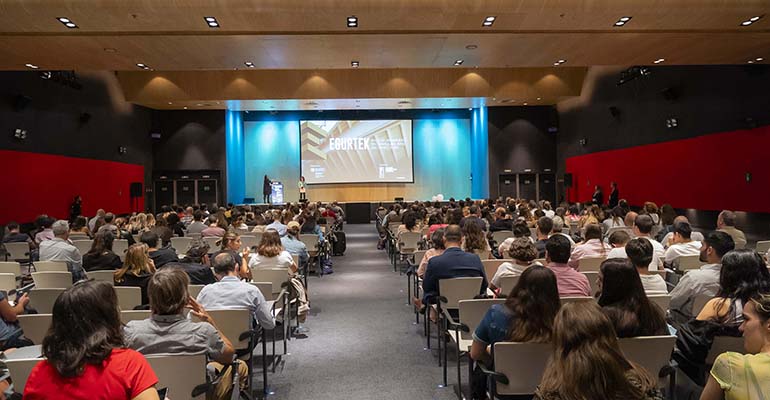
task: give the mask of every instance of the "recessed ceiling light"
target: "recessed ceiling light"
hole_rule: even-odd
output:
[[[565,59],[560,59],[555,62],[554,61],[554,66],[558,66],[567,62],[566,61]]]
[[[494,23],[496,19],[496,16],[486,16],[482,24],[482,26],[487,27],[491,27]]]
[[[540,99],[541,101],[541,97],[537,97],[538,102]]]
[[[524,102],[523,105],[526,106],[529,104],[526,102]]]
[[[660,58],[656,60],[652,63],[656,64],[659,64],[665,61],[665,59],[664,58]]]
[[[169,106],[170,105],[174,104],[172,102],[168,102]]]
[[[764,16],[754,16],[749,19],[745,21],[744,21],[739,25],[744,26],[748,26],[761,19]]]
[[[219,24],[216,18],[212,16],[207,16],[203,18],[205,19],[204,20],[210,28],[219,28],[220,25]]]
[[[205,17],[205,21],[210,22],[216,22],[216,18],[212,17]]]
[[[347,27],[352,28],[358,27],[358,18],[355,16],[350,16],[346,18]]]
[[[36,69],[40,68],[36,65],[29,63],[25,64],[25,66],[32,69]]]
[[[751,64],[752,64],[756,61],[753,60],[750,60],[746,63]]]
[[[614,23],[615,28],[616,27],[620,27],[623,26],[631,20],[633,18],[630,16],[624,16],[620,18],[619,19],[619,20]]]
[[[136,66],[144,70],[148,70],[151,68],[147,65],[142,63],[137,63]]]
[[[459,66],[463,64],[464,60],[460,59],[459,59],[454,62],[454,66]]]
[[[629,20],[633,17],[624,16],[619,19],[619,21],[624,22],[630,21]]]
[[[764,58],[760,57],[759,57],[755,59],[755,61],[760,62],[764,60]]]
[[[255,67],[253,63],[248,61],[244,63],[248,68],[253,68]]]
[[[359,61],[354,61],[356,60],[352,61],[351,62],[351,67],[356,68],[358,68],[360,65]]]
[[[755,16],[751,18],[750,19],[751,22],[755,22],[759,20],[762,17],[758,16]]]
[[[66,23],[71,22],[68,18],[64,17],[58,17],[57,20],[58,20],[62,23]]]
[[[472,44],[468,44],[470,45],[466,45],[465,48],[469,50],[474,50],[478,48],[478,45]]]
[[[57,20],[61,23],[65,25],[66,27],[71,29],[78,28],[78,26],[70,19],[66,17],[56,17]]]

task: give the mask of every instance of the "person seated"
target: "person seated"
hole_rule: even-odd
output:
[[[642,238],[650,241],[653,247],[653,259],[649,266],[649,271],[656,271],[662,269],[663,265],[665,251],[662,245],[651,237],[651,233],[653,225],[653,219],[648,215],[644,214],[642,215],[638,215],[634,220],[633,235],[638,238]]]
[[[175,250],[169,246],[160,247],[161,240],[155,231],[148,231],[141,234],[140,238],[140,242],[146,245],[148,249],[149,255],[153,262],[156,268],[159,268],[170,262],[175,262],[180,261]]]
[[[244,279],[249,280],[251,279],[251,275],[248,263],[250,256],[250,248],[245,248],[241,249],[242,245],[240,235],[233,232],[228,232],[219,240],[216,243],[220,245],[220,250],[213,254],[212,258],[216,257],[219,254],[225,252],[230,254],[237,263],[240,276]]]
[[[34,240],[27,234],[20,233],[20,225],[16,222],[12,221],[5,225],[8,232],[2,239],[2,243],[21,243],[26,242],[29,246],[31,250],[36,247]]]
[[[102,230],[97,233],[93,242],[90,250],[82,257],[83,267],[86,271],[107,270],[115,270],[121,267],[123,263],[118,255],[112,251],[114,239],[115,238],[112,232],[108,230]]]
[[[115,272],[114,276],[115,286],[122,286],[137,287],[141,288],[141,304],[145,305],[149,303],[147,291],[147,285],[149,280],[156,270],[153,260],[150,258],[147,245],[144,243],[138,243],[128,247],[123,266]]]
[[[194,234],[201,234],[202,231],[208,227],[202,222],[204,217],[203,211],[199,210],[194,211],[192,216],[193,220],[187,227],[187,235]]]
[[[431,241],[432,247],[427,250],[423,257],[417,270],[417,277],[423,278],[428,265],[429,260],[434,257],[443,254],[445,250],[444,243],[444,236],[445,228],[440,228],[432,233],[430,243]]]
[[[627,257],[638,272],[644,291],[648,295],[668,294],[668,288],[666,283],[662,276],[656,273],[651,274],[649,271],[649,263],[653,256],[653,248],[650,242],[644,239],[634,239],[629,241],[625,248],[625,252],[627,253]]]
[[[679,261],[679,257],[693,255],[699,255],[701,247],[701,242],[692,240],[691,237],[692,230],[689,223],[685,222],[675,222],[673,230],[673,236],[671,244],[664,254],[664,265],[665,265],[671,268],[678,268]]]
[[[628,258],[627,251],[625,248],[627,244],[631,239],[631,238],[628,232],[624,230],[617,230],[608,236],[608,243],[612,248],[607,255],[607,259],[614,258]]]
[[[180,237],[185,237],[184,224],[180,220],[179,216],[175,213],[170,213],[165,217],[168,228],[172,231],[175,236]]]
[[[166,219],[162,216],[164,215],[159,213],[154,225],[150,230],[152,232],[158,235],[161,241],[161,246],[166,247],[170,246],[171,238],[174,236],[172,231],[167,225]]]
[[[492,258],[491,248],[484,232],[479,226],[478,224],[470,220],[461,228],[462,230],[463,238],[462,247],[464,251],[475,254],[484,259]]]
[[[487,224],[484,220],[479,217],[480,213],[479,207],[477,205],[473,205],[468,208],[469,215],[460,220],[459,227],[464,228],[466,223],[473,223],[477,224],[482,231],[487,231]]]
[[[747,243],[745,235],[743,232],[735,227],[736,219],[735,213],[729,210],[723,210],[719,215],[717,221],[717,230],[724,232],[730,235],[735,243],[737,248],[743,248]]]
[[[87,226],[89,222],[85,216],[79,215],[72,222],[70,229],[70,234],[77,233],[81,233],[91,236]]]
[[[605,232],[614,227],[626,227],[625,223],[623,219],[625,215],[623,210],[619,207],[614,207],[611,211],[607,217],[602,223],[604,227]]]
[[[98,228],[97,233],[104,231],[110,231],[114,236],[118,236],[117,227],[114,223],[115,217],[114,213],[109,212],[104,215],[104,224]]]
[[[590,296],[590,285],[587,277],[567,264],[570,258],[570,243],[563,235],[552,235],[546,244],[546,259],[547,267],[553,271],[556,277],[560,297],[579,296]]]
[[[88,224],[89,232],[95,233],[97,231],[96,222],[101,219],[103,222],[103,218],[107,212],[102,208],[98,209],[96,215],[89,220]]]
[[[716,358],[701,396],[700,400],[739,400],[760,399],[770,393],[770,293],[758,293],[751,297],[742,310],[743,323],[738,327],[744,338],[745,354],[730,352],[723,353]]]
[[[248,263],[248,268],[286,268],[290,276],[296,275],[298,268],[290,253],[284,249],[281,243],[281,239],[278,232],[269,228],[268,230],[263,233],[260,243],[257,247],[257,252],[250,259]]]
[[[507,262],[501,263],[495,274],[490,280],[489,287],[492,291],[496,292],[500,287],[501,281],[503,277],[518,276],[522,275],[522,273],[533,265],[533,261],[537,258],[538,254],[534,244],[526,238],[520,237],[514,239],[507,254],[508,258],[513,259],[513,263]]]
[[[117,217],[114,222],[117,227],[117,234],[116,239],[122,239],[127,241],[129,246],[136,243],[134,238],[129,229],[128,223],[126,219],[121,217]]]
[[[8,294],[4,289],[0,293],[0,351],[5,351],[9,349],[34,345],[32,341],[23,336],[23,332],[18,322],[18,316],[24,314],[26,305],[29,303],[29,297],[27,293],[18,296],[13,307],[8,299]]]
[[[153,275],[148,284],[151,317],[144,320],[136,320],[128,322],[123,330],[127,347],[146,355],[164,354],[189,355],[205,353],[210,361],[208,366],[216,370],[220,378],[214,390],[213,398],[222,400],[231,399],[233,379],[232,368],[224,369],[232,363],[235,353],[232,343],[217,326],[215,322],[205,309],[188,294],[188,286],[190,282],[186,273],[180,269],[166,267]],[[248,380],[248,366],[242,362],[236,362],[240,381],[240,387],[245,388]],[[186,308],[191,309],[190,313],[202,322],[194,322],[184,316]]]
[[[50,225],[54,235],[53,239],[44,241],[40,244],[39,255],[40,261],[61,261],[66,263],[68,269],[73,275],[73,283],[85,277],[82,265],[82,256],[78,250],[69,240],[69,223],[64,220],[59,220]]]
[[[171,262],[164,264],[164,266],[157,269],[174,268],[180,269],[188,273],[188,278],[193,285],[208,285],[217,281],[210,267],[210,260],[208,255],[210,249],[208,245],[203,242],[194,242],[183,259],[176,262]]]
[[[396,241],[399,252],[401,249],[401,236],[405,233],[409,232],[416,233],[421,233],[421,228],[418,223],[417,217],[415,213],[411,211],[407,211],[403,216],[402,220],[402,224],[398,226],[396,233]]]
[[[324,239],[323,233],[320,226],[317,223],[317,217],[311,212],[306,212],[303,217],[303,221],[300,229],[300,233],[305,234],[314,234],[318,235],[320,243],[323,243]],[[400,216],[398,222],[401,222]]]
[[[300,265],[306,265],[309,259],[309,255],[307,247],[299,238],[301,226],[298,221],[292,221],[287,224],[287,235],[281,239],[281,244],[285,250],[289,252],[293,256],[297,256]]]
[[[495,219],[490,225],[489,230],[490,232],[503,231],[512,231],[513,227],[513,220],[512,220],[504,207],[498,207],[495,211],[494,215]]]
[[[688,217],[684,216],[678,216],[674,218],[673,222],[666,233],[662,235],[661,234],[662,238],[658,241],[664,246],[662,247],[667,248],[673,244],[673,238],[674,234],[673,230],[676,223],[680,222],[684,222],[689,223]],[[697,231],[691,231],[691,239],[695,241],[702,242],[704,238],[703,234]]]
[[[34,366],[28,378],[23,395],[25,400],[65,399],[107,399],[160,400],[156,389],[158,379],[146,359],[138,352],[125,348],[123,332],[116,294],[110,282],[96,281],[86,281],[77,284],[63,292],[54,302],[51,325],[42,343],[42,354],[45,359]]]
[[[461,244],[463,240],[462,229],[457,225],[449,225],[445,230],[443,239],[445,250],[443,254],[430,258],[423,280],[423,291],[424,295],[422,299],[413,299],[418,308],[422,308],[426,304],[435,303],[435,298],[438,294],[438,280],[462,277],[482,277],[482,283],[480,287],[479,294],[485,293],[488,285],[483,266],[480,259],[477,255],[463,251]],[[466,229],[471,225],[480,232],[477,224],[466,224]]]
[[[585,258],[602,257],[606,258],[611,248],[610,246],[602,241],[602,233],[601,226],[597,224],[587,224],[585,230],[585,239],[583,243],[577,245],[572,252],[568,262],[569,266],[577,270],[581,259]]]
[[[219,218],[213,214],[208,217],[209,226],[200,232],[202,237],[222,237],[227,232],[223,228],[219,226],[220,224]]]
[[[563,232],[564,224],[564,220],[560,215],[555,215],[552,219],[551,217],[553,227],[549,237],[555,235],[561,235],[569,240],[573,249],[576,244],[572,238],[569,234]]]
[[[276,231],[281,237],[286,236],[287,226],[281,222],[281,212],[277,210],[274,210],[271,215],[273,220],[272,222],[266,226],[266,231],[271,229]]]
[[[665,311],[648,299],[636,269],[629,260],[616,258],[604,261],[601,266],[599,275],[600,293],[598,303],[602,308],[602,312],[608,317],[615,329],[616,334],[620,338],[642,336],[649,336],[668,335],[668,330],[664,315]],[[648,245],[644,239],[638,241]],[[651,245],[648,249],[651,257]],[[647,263],[642,264],[646,269]]]
[[[43,216],[36,221],[36,224],[40,230],[36,233],[34,237],[35,243],[39,246],[43,241],[50,240],[54,239],[55,235],[52,229],[52,224],[56,222],[56,220],[47,216]]]
[[[600,207],[597,205],[593,205],[588,207],[585,215],[579,220],[578,227],[582,228],[588,225],[595,224],[600,224],[603,219],[603,214]]]
[[[664,398],[657,388],[656,378],[643,368],[636,365],[624,357],[612,324],[595,302],[576,302],[563,305],[556,316],[553,326],[554,348],[534,397],[535,400],[599,399],[660,400]]]
[[[228,253],[220,253],[212,260],[212,266],[218,282],[203,287],[196,300],[203,308],[208,310],[249,308],[259,325],[264,329],[272,329],[276,326],[271,310],[272,303],[266,301],[264,296],[256,286],[240,280],[234,258]]]
[[[536,233],[537,239],[534,244],[535,248],[536,248],[538,253],[536,258],[543,258],[545,255],[545,246],[550,235],[553,230],[553,222],[551,218],[546,216],[538,218],[536,225]]]

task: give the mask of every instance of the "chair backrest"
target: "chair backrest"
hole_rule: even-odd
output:
[[[64,292],[65,289],[61,288],[33,288],[29,293],[30,302],[29,303],[29,307],[34,308],[39,313],[52,313],[52,309],[55,301],[60,294]]]
[[[506,239],[514,236],[512,231],[504,230],[502,231],[498,231],[492,232],[492,238],[498,245],[502,243]]]
[[[198,295],[201,292],[202,288],[206,285],[199,285],[192,284],[188,285],[188,293],[192,298],[196,299]]]
[[[113,252],[118,255],[122,262],[123,261],[125,260],[126,251],[127,251],[129,246],[128,244],[128,240],[124,239],[117,239],[113,241]]]
[[[518,282],[520,278],[520,274],[515,276],[505,276],[501,277],[500,282],[500,293],[505,294],[509,294],[511,290],[515,287]]]
[[[34,269],[37,272],[66,272],[68,271],[67,267],[67,263],[63,261],[33,261]]]
[[[31,273],[36,288],[44,289],[47,288],[68,288],[72,286],[72,273],[64,271],[66,272],[35,272]]]
[[[497,393],[501,395],[519,395],[532,394],[541,380],[549,357],[552,352],[552,345],[547,343],[496,342],[493,349],[495,371],[505,375],[509,381],[508,385],[497,383]]]
[[[709,295],[703,294],[697,294],[693,301],[692,312],[692,316],[697,316],[708,302],[710,300],[714,297]]]
[[[91,249],[93,241],[89,239],[80,239],[76,240],[72,240],[72,243],[77,249],[81,255],[81,256],[86,254]]]
[[[240,236],[242,245],[241,248],[247,248],[251,249],[252,247],[256,247],[259,243],[256,236],[249,234],[248,235],[244,235]]]
[[[189,237],[195,240],[200,240],[202,236],[201,237],[201,233],[190,233],[185,235],[187,236],[185,237]],[[136,241],[137,242],[139,242],[138,238]]]
[[[7,253],[6,257],[7,261],[11,261],[20,260],[29,261],[29,244],[25,242],[10,242],[2,244]]]
[[[599,273],[598,271],[581,271],[582,274],[585,275],[588,280],[590,285],[591,295],[594,295],[599,292],[599,287],[598,283]]]
[[[770,240],[765,240],[767,241],[758,241],[755,248],[757,252],[764,255],[765,254],[770,250]]]
[[[136,234],[132,234],[132,238],[133,237],[135,243],[139,243],[141,238],[142,233],[138,233]]]
[[[289,277],[287,268],[254,268],[252,271],[252,281],[257,282],[272,282],[272,293],[276,294],[280,293],[282,284],[288,280]]]
[[[464,339],[470,339],[489,308],[495,304],[503,304],[506,300],[502,298],[495,298],[493,299],[477,299],[461,300],[458,302],[459,310],[459,320],[469,328],[469,332],[462,332],[460,336]]]
[[[171,246],[175,249],[178,254],[183,254],[187,252],[191,246],[194,238],[188,237],[171,237]]]
[[[715,336],[711,347],[706,357],[706,365],[713,365],[716,357],[725,352],[745,353],[744,344],[744,337],[720,336]]]
[[[659,306],[664,313],[669,309],[671,298],[671,296],[667,294],[657,294],[653,295],[649,295],[647,296],[650,301]]]
[[[247,228],[238,228],[237,227],[236,232],[238,235],[243,235],[248,233],[249,231],[249,229]]]
[[[580,302],[585,301],[596,301],[596,299],[592,297],[584,296],[566,296],[564,297],[560,297],[560,301],[562,306],[568,303]]]
[[[198,385],[206,383],[206,365],[207,363],[205,354],[198,354],[194,355],[149,355],[145,357],[158,378],[157,389],[168,388],[169,398],[191,399],[193,389]]]
[[[478,255],[480,260],[492,259],[491,258],[491,252],[488,250],[474,250],[473,252]]]
[[[148,319],[151,315],[151,310],[120,310],[121,323],[126,324],[130,321],[139,320],[143,320]]]
[[[16,289],[16,276],[12,273],[0,273],[0,290],[4,291],[8,291]]]
[[[428,250],[418,250],[414,252],[414,263],[415,265],[419,265],[422,261],[427,251]]]
[[[114,272],[116,271],[110,270],[98,270],[94,271],[90,271],[86,273],[89,279],[93,279],[97,281],[103,281],[108,282],[114,284]]]
[[[661,369],[669,364],[674,346],[676,342],[676,336],[672,335],[670,336],[647,336],[619,339],[619,344],[622,351],[627,359],[641,366],[647,370],[651,376],[657,378]]]
[[[401,222],[390,222],[392,223],[388,223],[388,229],[391,233],[395,235],[399,226],[401,225]]]
[[[52,314],[48,313],[43,314],[25,314],[17,316],[17,320],[24,334],[24,336],[31,340],[34,344],[41,344],[50,326],[52,318]]]
[[[14,261],[9,261],[5,262],[0,262],[0,273],[11,273],[15,276],[21,276],[21,263]]]
[[[487,279],[491,279],[497,271],[500,265],[506,262],[514,263],[514,259],[482,259],[482,264],[484,268]]]
[[[141,292],[141,288],[137,287],[127,286],[117,286],[114,288],[117,296],[119,306],[121,310],[132,310],[133,308],[142,304]]]
[[[606,237],[608,237],[617,231],[624,231],[629,234],[629,236],[633,237],[632,231],[633,232],[632,228],[628,227],[620,227],[616,226],[614,227],[609,228],[605,234]]]
[[[421,233],[417,232],[403,232],[400,237],[400,246],[402,250],[411,249],[417,249],[419,245],[419,241],[421,240]]]
[[[579,265],[578,269],[580,272],[584,272],[599,271],[601,263],[605,261],[607,257],[586,257],[579,260]]]
[[[20,359],[6,360],[5,362],[9,370],[9,372],[13,381],[14,391],[17,393],[23,393],[26,383],[31,372],[35,365],[44,360],[41,358],[32,358],[30,359]]]
[[[71,232],[68,237],[69,241],[80,240],[86,240],[90,239],[88,235],[88,234],[80,232]]]
[[[697,255],[684,255],[677,258],[676,261],[680,270],[684,270],[697,269],[706,263],[700,260],[700,256],[696,254]]]
[[[273,301],[277,296],[277,294],[272,293],[272,282],[249,282],[258,288],[263,295],[267,301]]]
[[[472,299],[480,293],[481,285],[483,278],[481,277],[459,277],[461,278],[441,279],[439,281],[439,291],[440,295],[446,298],[447,302],[441,305],[443,308],[452,309],[457,309],[459,306],[459,301],[462,300]]]
[[[235,349],[244,349],[248,348],[249,342],[248,337],[242,341],[238,341],[241,334],[251,329],[250,321],[252,320],[252,314],[250,309],[242,309],[206,310],[210,316],[211,316],[220,332],[231,341]]]
[[[202,241],[209,246],[209,252],[213,253],[217,251],[220,247],[217,243],[221,238],[219,237],[204,237],[203,236]]]
[[[318,235],[314,234],[300,234],[299,237],[300,241],[302,241],[305,245],[307,247],[308,251],[313,251],[317,249],[319,243],[319,239]]]

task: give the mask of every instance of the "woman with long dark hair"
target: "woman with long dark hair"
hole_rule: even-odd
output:
[[[88,399],[113,400],[117,399],[158,400],[158,394],[154,387],[159,381],[145,358],[138,352],[125,348],[121,321],[115,292],[111,284],[101,281],[84,281],[76,284],[61,294],[54,303],[51,325],[42,343],[42,354],[46,359],[35,366],[30,374],[25,387],[24,398],[28,400],[47,399]]]
[[[118,255],[112,251],[113,244],[115,237],[110,230],[102,230],[96,234],[91,248],[83,257],[83,267],[86,271],[105,270],[115,270],[121,267],[123,263]]]
[[[652,376],[645,370],[626,359],[620,349],[612,324],[601,311],[598,305],[592,302],[566,303],[556,316],[553,326],[554,349],[534,397],[537,400],[591,400],[595,399],[652,400],[663,400]]]
[[[463,240],[463,250],[470,253],[474,253],[485,259],[492,257],[491,252],[491,248],[484,232],[478,224],[474,223],[467,223],[462,226]]]
[[[476,329],[470,355],[475,360],[490,363],[492,360],[488,349],[496,343],[503,341],[547,343],[551,341],[553,323],[560,306],[558,290],[555,275],[550,269],[537,265],[525,269],[518,282],[508,295],[504,305],[494,305],[489,309]]]
[[[604,261],[601,265],[600,270],[601,293],[597,302],[602,308],[602,312],[608,317],[615,329],[617,336],[621,338],[628,337],[666,335],[668,331],[663,310],[647,298],[638,273],[628,259],[615,258]]]
[[[761,292],[770,292],[770,273],[762,256],[750,249],[732,250],[723,256],[720,277],[720,288],[715,298],[711,299],[703,308],[696,318],[698,320],[716,322],[722,324],[740,324],[743,320],[743,308],[752,297]]]

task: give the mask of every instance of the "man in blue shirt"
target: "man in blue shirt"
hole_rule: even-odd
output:
[[[420,307],[424,304],[434,302],[433,299],[438,293],[438,288],[439,280],[463,277],[481,277],[483,278],[479,294],[484,293],[487,288],[487,281],[482,263],[478,255],[466,252],[461,249],[462,234],[461,229],[458,225],[449,225],[445,230],[443,239],[446,249],[443,254],[433,257],[428,261],[428,265],[423,280],[423,286],[424,296],[422,300],[416,299],[415,303]]]
[[[281,237],[286,236],[287,230],[287,226],[281,222],[281,212],[276,210],[275,209],[272,213],[273,222],[265,227],[265,229],[272,229],[277,231]]]
[[[300,265],[304,265],[308,260],[309,256],[307,246],[299,239],[300,229],[300,224],[295,221],[290,221],[287,226],[287,235],[281,238],[281,242],[285,250],[289,252],[291,255],[295,255],[299,257]]]

